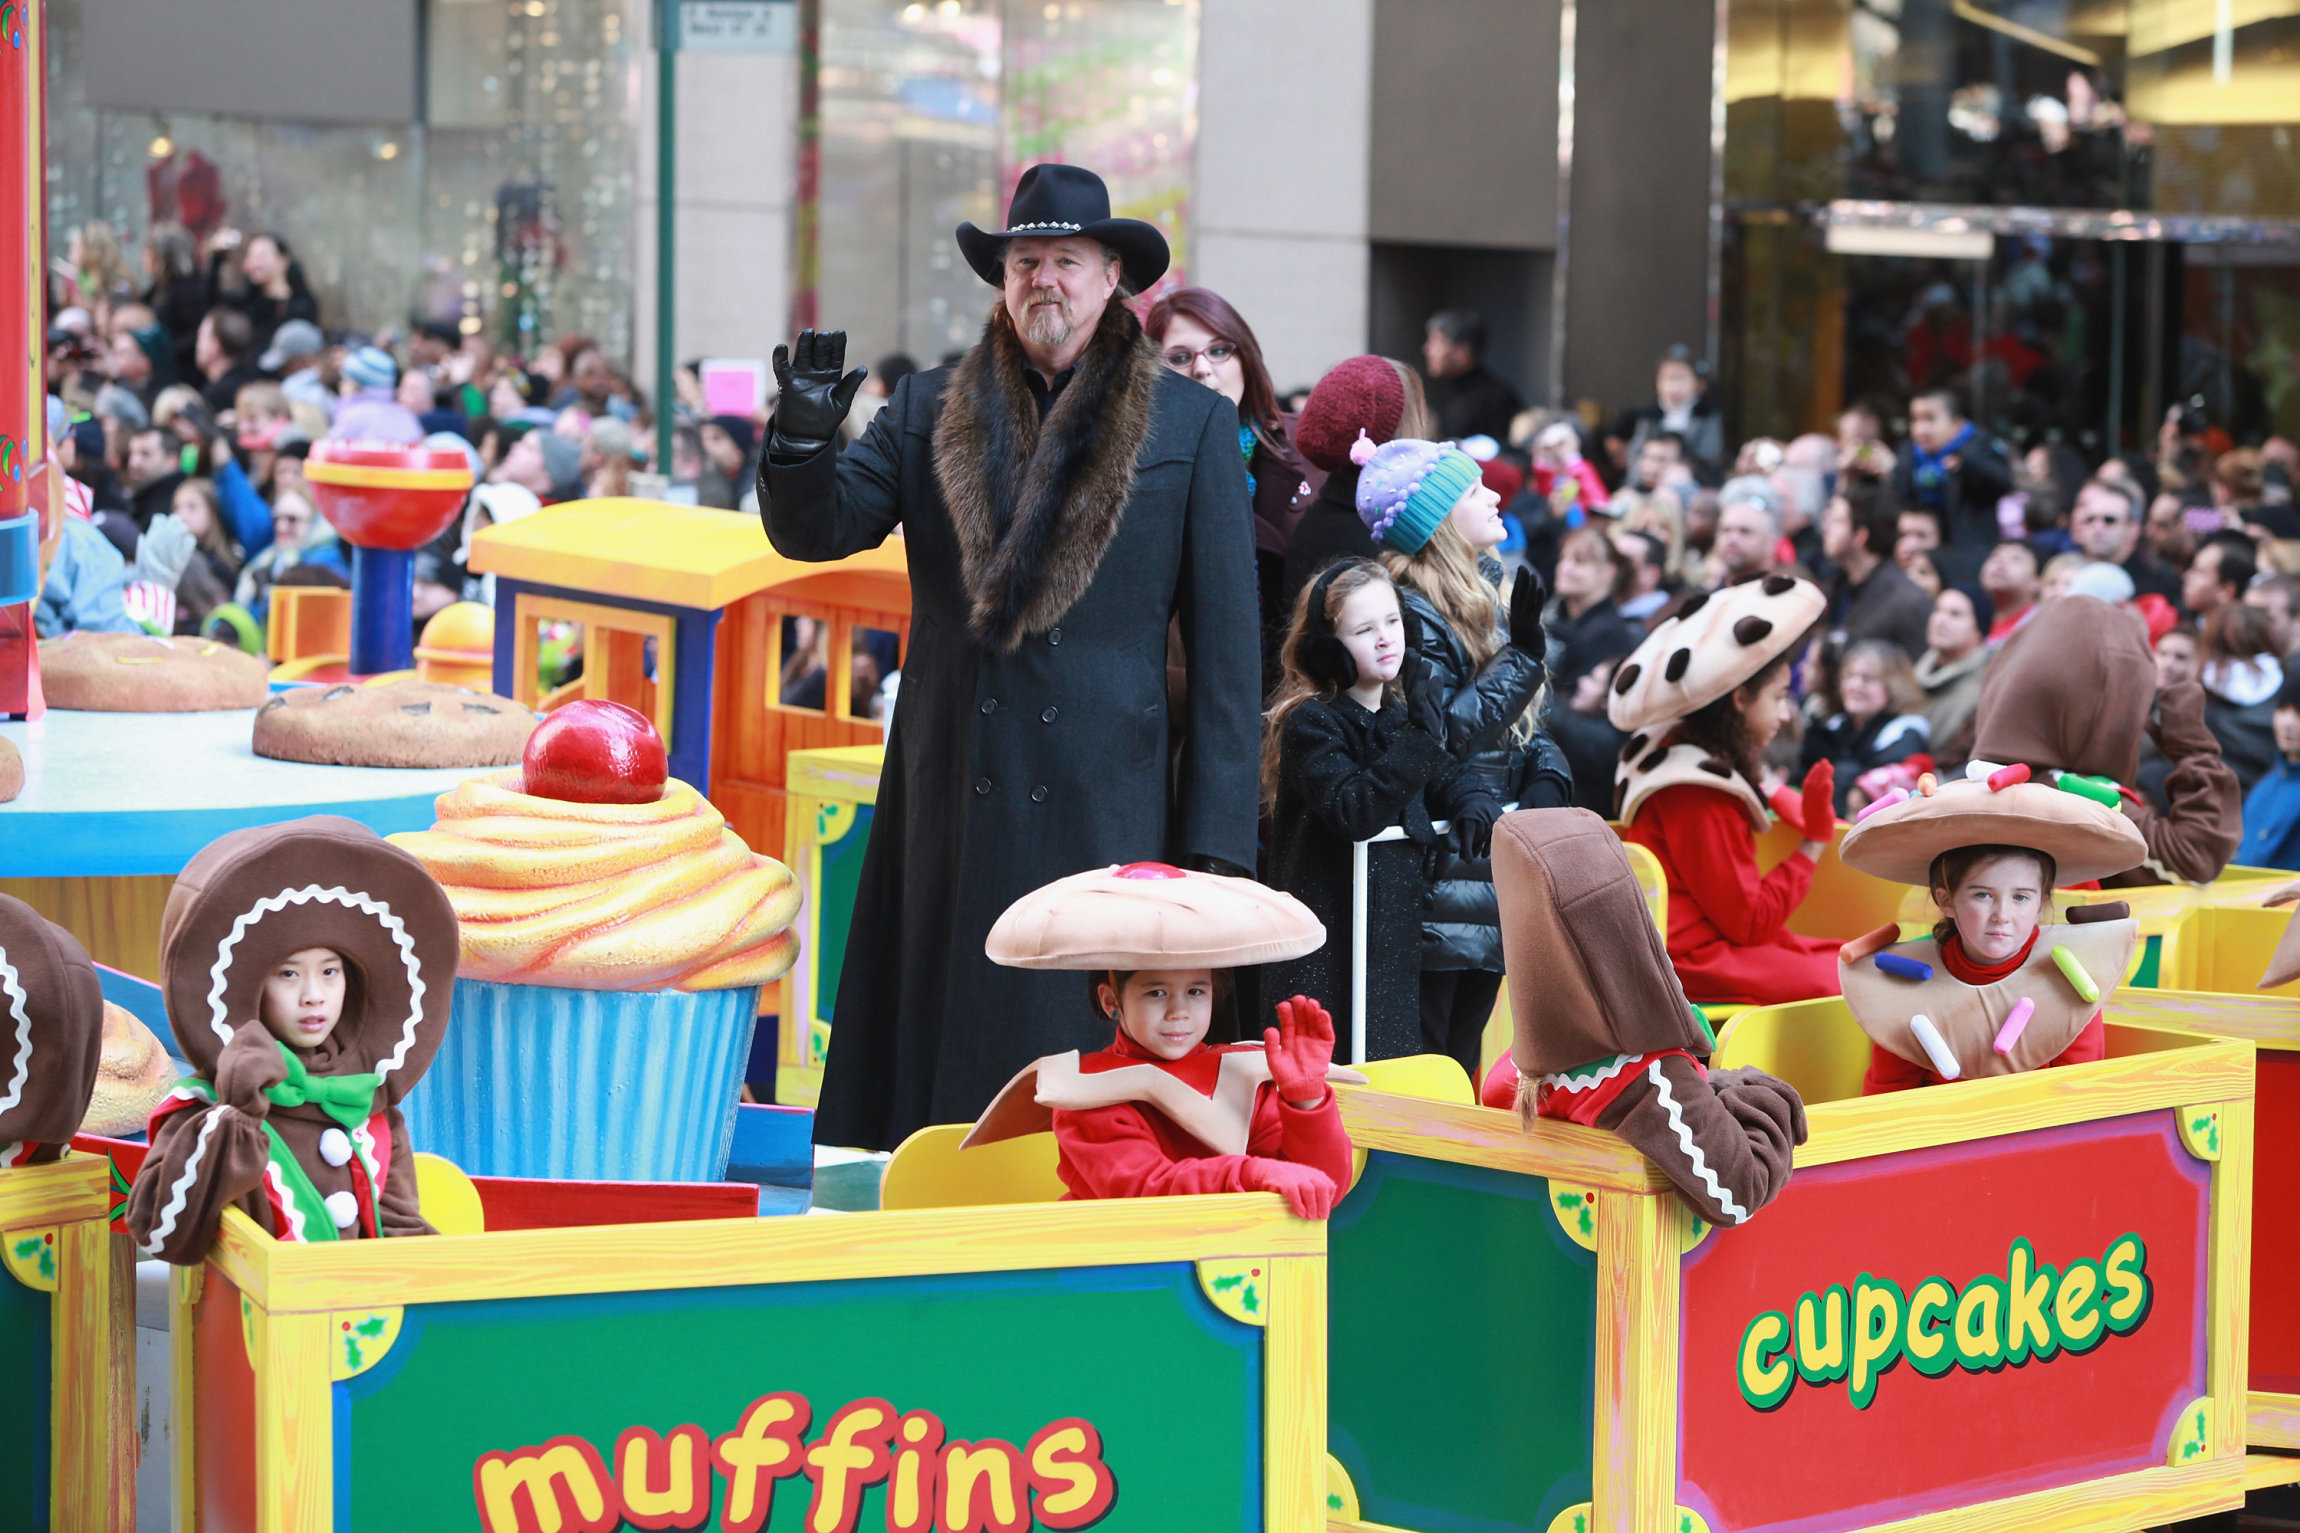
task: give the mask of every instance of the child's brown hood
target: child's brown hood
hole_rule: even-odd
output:
[[[104,1006],[99,978],[89,957],[74,936],[16,899],[0,895],[0,1148],[13,1143],[65,1144],[73,1137],[86,1111],[100,1064]]]
[[[309,947],[331,948],[345,958],[357,977],[339,1026],[313,1061],[325,1074],[377,1072],[382,1102],[398,1102],[414,1086],[436,1050],[448,1017],[459,950],[457,921],[445,893],[416,859],[349,818],[319,816],[229,833],[200,851],[176,879],[162,917],[161,956],[165,1001],[177,1039],[196,1071],[208,1076],[235,1029],[259,1017],[260,987],[265,976],[285,955]]]
[[[1976,711],[1974,757],[2001,765],[2020,764],[2111,778],[2126,786],[2135,783],[2141,742],[2156,691],[2156,672],[2143,623],[2134,615],[2087,596],[2065,596],[2046,603],[2008,639],[1989,668]]]
[[[1536,1079],[1614,1056],[1678,1049],[1705,1056],[1712,1048],[1678,981],[1617,836],[1605,822],[1583,808],[1524,810],[1501,817],[1493,830],[1492,861],[1514,1022],[1511,1055],[1523,1077]]]

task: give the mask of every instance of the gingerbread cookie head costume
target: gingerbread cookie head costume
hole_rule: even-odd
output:
[[[211,638],[77,631],[40,644],[40,665],[47,704],[61,710],[121,712],[183,712],[228,711],[257,707],[269,696],[267,662]]]
[[[1532,809],[1503,816],[1494,829],[1493,867],[1507,970],[1536,980],[1512,986],[1513,1060],[1519,1071],[1519,1113],[1529,1128],[1543,1118],[1608,1131],[1633,1145],[1670,1179],[1697,1214],[1713,1223],[1740,1224],[1781,1193],[1791,1176],[1794,1146],[1807,1137],[1803,1104],[1792,1086],[1755,1069],[1708,1070],[1703,1063],[1716,1046],[1705,1021],[1686,998],[1638,890],[1627,856],[1610,827],[1586,809]]]
[[[2068,596],[2044,604],[2007,640],[1989,667],[1975,715],[1975,758],[1991,762],[2061,770],[2133,784],[2137,774],[2140,748],[2158,683],[2144,625],[2135,617],[2088,596]]]
[[[448,1017],[458,959],[458,923],[445,893],[418,861],[354,820],[318,816],[229,833],[200,852],[178,876],[164,909],[161,944],[165,999],[175,1035],[197,1074],[209,1078],[234,1034],[259,1015],[262,983],[279,961],[303,949],[326,948],[342,956],[349,971],[340,1024],[307,1058],[313,1075],[375,1074],[378,1105],[397,1103],[414,1087],[439,1045]]]
[[[1225,969],[1304,956],[1325,944],[1324,926],[1297,899],[1249,879],[1189,871],[1159,863],[1139,863],[1091,871],[1055,881],[1020,898],[1001,915],[986,939],[986,953],[994,962],[1011,967],[1102,972]],[[1079,1051],[1049,1056],[1026,1066],[996,1097],[965,1141],[970,1146],[1047,1130],[1055,1109],[1085,1110],[1135,1100],[1149,1103],[1218,1154],[1243,1154],[1256,1091],[1271,1078],[1259,1043],[1219,1046],[1220,1063],[1210,1097],[1153,1065],[1085,1071]],[[1334,1068],[1328,1078],[1362,1083],[1358,1073]]]
[[[69,1142],[86,1113],[98,1071],[104,1023],[101,987],[94,965],[75,937],[14,898],[0,895],[0,1168],[55,1158]]]
[[[1949,1080],[2018,1073],[2046,1065],[2066,1050],[2123,980],[2140,935],[2122,903],[2078,907],[2066,923],[2040,922],[2021,962],[1985,983],[1969,984],[1951,972],[1936,936],[1902,942],[1891,925],[1845,946],[1838,963],[1842,993],[1858,1024],[1880,1048]],[[1932,887],[1940,858],[1959,849],[1990,846],[2043,854],[2060,884],[2082,883],[2115,875],[2141,863],[2147,852],[2140,832],[2122,813],[2075,793],[2028,780],[1993,789],[1984,781],[1958,781],[1874,811],[1847,833],[1839,852],[1846,864],[1884,879]]]

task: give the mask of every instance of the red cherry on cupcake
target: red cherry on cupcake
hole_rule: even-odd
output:
[[[653,723],[637,710],[614,701],[583,699],[569,702],[548,713],[529,738],[521,761],[526,793],[569,802],[632,804],[657,802],[669,775],[666,748]]]

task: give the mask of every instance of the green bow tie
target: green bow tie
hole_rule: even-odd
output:
[[[380,1076],[374,1073],[313,1076],[293,1049],[282,1043],[280,1047],[288,1072],[286,1081],[266,1089],[266,1095],[273,1104],[284,1107],[315,1105],[349,1130],[362,1126],[374,1112],[374,1098],[380,1084]]]

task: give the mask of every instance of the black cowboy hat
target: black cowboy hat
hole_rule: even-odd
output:
[[[1004,231],[986,231],[967,221],[956,228],[957,243],[972,267],[986,282],[1000,286],[1006,242],[1017,237],[1056,238],[1074,236],[1095,239],[1119,252],[1126,284],[1136,292],[1146,291],[1166,272],[1171,258],[1165,238],[1153,225],[1137,220],[1111,217],[1108,189],[1100,177],[1088,169],[1066,164],[1044,163],[1027,168],[1018,182]]]

